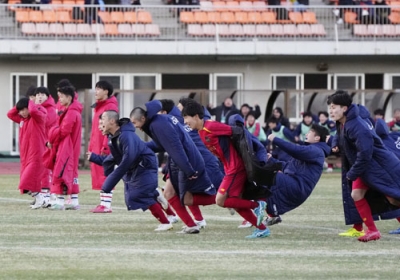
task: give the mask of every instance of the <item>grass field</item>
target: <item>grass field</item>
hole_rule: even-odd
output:
[[[87,211],[98,203],[98,193],[90,190],[90,175],[80,176],[81,189],[80,202],[82,208],[78,211],[65,211],[53,212],[46,209],[32,210],[28,207],[31,197],[19,195],[16,189],[18,176],[2,174],[0,182],[0,261],[0,279],[7,279],[399,279],[400,236],[391,236],[386,232],[399,226],[396,220],[377,222],[383,238],[377,242],[361,243],[355,239],[338,237],[337,233],[348,228],[344,226],[339,174],[324,174],[312,195],[300,208],[284,215],[282,223],[271,227],[271,237],[258,240],[243,239],[252,229],[237,229],[241,219],[237,214],[231,217],[227,210],[214,206],[201,208],[209,226],[198,235],[177,235],[183,223],[175,224],[173,231],[157,233],[153,231],[158,224],[149,212],[134,211],[129,213],[125,208],[121,183],[114,194],[112,214],[93,214]]]

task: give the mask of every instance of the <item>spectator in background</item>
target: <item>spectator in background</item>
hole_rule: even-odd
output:
[[[374,120],[380,119],[384,119],[384,116],[385,114],[383,109],[378,108],[378,110],[377,108],[374,112]]]
[[[328,112],[324,111],[320,111],[318,114],[319,120],[319,124],[327,129],[330,135],[335,135],[336,133],[336,125],[334,121],[329,120],[329,116]]]
[[[35,94],[36,87],[34,86],[30,86],[27,91],[26,93],[26,97],[30,99],[31,101],[35,102],[36,100],[36,92]]]
[[[253,135],[254,135],[265,147],[267,143],[266,142],[267,138],[265,133],[261,126],[261,124],[257,121],[255,116],[255,112],[250,111],[247,115],[245,119],[245,125],[247,130]]]
[[[295,142],[299,143],[303,143],[306,138],[306,134],[308,133],[311,128],[312,124],[314,123],[313,118],[313,116],[311,112],[304,112],[302,116],[303,118],[302,122],[297,126],[293,133],[294,133]]]
[[[100,17],[98,16],[97,11],[97,7],[92,7],[94,6],[90,7],[85,7],[85,23],[92,24],[93,20],[94,21],[101,24],[103,23]],[[100,11],[105,11],[105,5],[103,0],[85,0],[84,4],[87,5],[100,5]]]
[[[227,97],[221,105],[214,108],[209,107],[207,108],[211,115],[215,115],[216,117],[216,121],[223,123],[227,123],[230,116],[241,113],[239,111],[233,103],[233,100],[229,97]]]
[[[261,116],[261,112],[260,108],[256,103],[254,106],[254,111],[253,108],[248,104],[246,103],[242,105],[240,109],[240,114],[245,120],[247,116],[250,112],[253,112],[255,119],[257,119]]]
[[[376,7],[375,12],[376,19],[376,23],[381,24],[390,24],[389,17],[391,13],[391,9],[388,5],[385,0],[375,0],[375,2],[374,6]]]
[[[279,123],[288,129],[291,129],[291,126],[289,120],[284,115],[282,108],[278,107],[275,107],[273,111],[273,117],[275,117]]]
[[[337,20],[337,24],[343,24],[344,12],[347,9],[345,8],[340,8],[338,9],[334,9],[333,11],[334,15],[338,18]],[[349,6],[353,5],[353,0],[339,0],[338,3],[339,6]]]
[[[293,135],[290,129],[279,123],[278,119],[273,116],[267,122],[267,124],[270,130],[270,134],[272,134],[276,137],[284,140],[288,142],[295,142],[294,139]],[[290,158],[286,152],[282,151],[276,146],[272,146],[271,151],[272,156],[277,159],[280,160],[284,161],[288,161]]]
[[[400,108],[398,108],[394,110],[393,119],[392,121],[388,123],[389,129],[392,131],[400,131]]]

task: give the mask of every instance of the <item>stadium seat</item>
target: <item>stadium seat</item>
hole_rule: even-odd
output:
[[[214,2],[212,3],[214,11],[215,10],[216,11],[223,12],[227,10],[225,3],[226,2],[220,1],[216,2]]]
[[[49,24],[49,33],[57,36],[63,36],[64,34],[64,28],[63,24],[59,23],[51,23],[53,24]]]
[[[189,36],[202,36],[204,35],[203,32],[202,26],[199,24],[191,24],[189,25],[188,26],[187,31]]]
[[[138,23],[141,23],[148,24],[152,23],[152,17],[150,13],[146,11],[139,11],[137,17]]]
[[[317,23],[316,14],[313,12],[303,12],[303,19],[304,23],[312,24],[316,24]]]
[[[124,12],[124,22],[129,23],[136,23],[137,21],[136,12],[133,12],[128,11]]]
[[[64,24],[64,31],[65,35],[74,36],[78,35],[77,34],[77,28],[76,24],[70,23],[66,24]]]
[[[207,13],[208,23],[221,23],[221,21],[220,12],[209,12]]]
[[[64,9],[62,0],[52,0],[51,3],[52,7],[51,5],[52,10],[60,10]]]
[[[107,24],[112,22],[110,13],[105,11],[98,11],[97,15],[101,20],[104,24]]]
[[[43,22],[51,23],[55,23],[57,21],[56,14],[54,10],[44,10],[43,13]]]
[[[95,35],[99,34],[101,37],[101,35],[105,35],[105,29],[103,24],[91,24],[91,30],[93,35]]]
[[[396,33],[395,31],[396,36],[400,36],[400,25],[396,25],[395,27],[396,31]]]
[[[224,23],[231,24],[235,23],[235,17],[233,12],[222,12],[221,15],[221,22]]]
[[[29,22],[39,23],[44,21],[43,20],[42,11],[31,10],[30,12],[29,10]]]
[[[276,18],[276,14],[273,12],[262,12],[261,15],[262,21],[263,23],[272,24],[276,24],[277,22]]]
[[[62,9],[65,10],[72,11],[73,7],[75,4],[75,0],[63,0],[63,4]]]
[[[203,11],[212,11],[214,10],[213,3],[210,1],[201,1],[200,4],[200,9]]]
[[[117,36],[119,35],[118,28],[117,24],[104,24],[104,30],[106,35],[113,36]]]
[[[375,25],[371,24],[372,25],[368,25],[367,30],[368,35],[371,36],[380,37],[384,36],[383,30],[382,29],[382,25],[376,24]]]
[[[130,24],[119,24],[118,27],[118,33],[122,35],[131,36],[133,34],[132,29],[132,25]]]
[[[299,35],[306,37],[314,35],[312,33],[312,32],[311,28],[309,24],[301,24],[297,25],[297,30]]]
[[[22,34],[27,35],[32,35],[36,34],[36,25],[33,23],[23,23],[21,26],[21,30]]]
[[[302,13],[298,12],[289,12],[289,18],[292,23],[296,24],[300,24],[304,23],[303,18],[303,17]]]
[[[243,25],[243,34],[246,36],[251,37],[256,36],[256,25],[250,24],[245,24],[247,25]]]
[[[214,24],[207,24],[203,25],[203,32],[204,36],[215,36],[216,34],[216,28]]]
[[[326,36],[326,32],[324,26],[321,24],[312,24],[314,25],[310,25],[312,33],[314,34],[312,35],[319,36]]]
[[[253,2],[253,10],[261,11],[265,11],[267,9],[267,5],[265,1],[257,1]]]
[[[297,26],[294,24],[286,24],[288,25],[283,25],[283,34],[286,36],[297,36],[298,34]]]
[[[244,24],[248,23],[248,21],[247,12],[236,12],[235,15],[235,22],[238,23]]]
[[[49,29],[49,25],[46,23],[37,23],[36,26],[36,34],[39,35],[49,35],[50,33]]]
[[[196,22],[195,21],[193,13],[191,12],[182,11],[181,13],[180,11],[180,22],[187,24],[191,24]]]
[[[124,17],[124,13],[121,11],[112,11],[110,14],[110,18],[112,23],[124,23],[125,21]]]
[[[247,15],[248,22],[251,23],[256,24],[260,24],[264,21],[262,21],[261,13],[259,12],[249,12]]]
[[[283,25],[279,24],[275,24],[277,25],[272,25],[270,26],[271,34],[272,36],[276,36],[278,37],[283,36],[285,35],[283,29]]]
[[[29,22],[29,11],[25,10],[17,10],[15,14],[15,18],[17,22],[22,23],[23,23]]]
[[[233,24],[229,25],[229,30],[230,36],[236,36],[243,37],[244,35],[244,33],[243,28],[241,24]]]
[[[132,33],[135,35],[140,36],[144,36],[146,35],[145,26],[144,24],[132,24]]]
[[[220,36],[225,36],[223,37],[231,36],[230,30],[229,29],[229,25],[223,24],[219,25],[217,25],[216,28],[216,33]]]
[[[344,17],[344,21],[349,24],[357,24],[360,22],[357,19],[357,14],[354,12],[347,11],[343,14],[345,15]]]
[[[71,16],[69,11],[57,11],[56,14],[56,18],[57,22],[62,23],[68,23],[72,22]]]
[[[389,15],[388,19],[389,17],[389,19],[392,24],[399,24],[400,22],[400,13],[398,12],[393,12]]]
[[[393,37],[397,36],[396,33],[396,29],[395,25],[392,25],[388,24],[386,25],[382,25],[382,32],[384,36],[389,37]]]
[[[90,24],[77,24],[77,34],[83,36],[91,36],[92,34],[92,32]]]
[[[390,1],[391,11],[394,12],[400,12],[400,1]]]
[[[259,24],[261,25],[256,25],[256,34],[257,36],[261,36],[265,37],[273,35],[272,34],[270,28],[270,26],[265,24]]]
[[[158,25],[156,24],[148,24],[146,25],[145,26],[145,31],[146,35],[151,36],[160,36],[160,30]]]
[[[240,10],[243,11],[252,11],[253,9],[253,3],[250,1],[241,1],[239,2]]]
[[[198,11],[200,12],[194,12],[194,22],[196,23],[203,24],[208,23],[208,16],[206,12],[202,12]]]

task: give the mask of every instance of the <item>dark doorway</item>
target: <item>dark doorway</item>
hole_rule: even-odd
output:
[[[382,74],[365,74],[365,89],[383,89],[384,85],[384,75]]]
[[[327,89],[328,87],[328,78],[327,74],[304,74],[304,89]]]
[[[60,80],[64,79],[68,79],[71,83],[76,89],[78,91],[82,89],[91,89],[92,87],[92,74],[81,74],[61,73],[63,74],[55,73],[48,73],[47,76],[48,87],[51,94],[56,101],[58,100],[57,94],[56,85]]]
[[[209,89],[209,74],[162,74],[162,89]]]

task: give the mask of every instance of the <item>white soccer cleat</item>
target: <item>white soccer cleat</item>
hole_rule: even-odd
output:
[[[326,172],[328,173],[332,173],[333,172],[333,168],[329,167],[330,168],[327,168]]]
[[[252,224],[246,220],[242,220],[244,221],[237,227],[240,228],[248,228],[252,227]]]
[[[168,214],[167,218],[171,224],[178,223],[180,221],[178,217],[177,216],[169,215]]]
[[[195,226],[191,227],[185,227],[182,229],[183,230],[176,233],[180,234],[196,234],[200,233],[200,230],[198,226]]]
[[[194,221],[199,228],[202,229],[202,228],[205,229],[207,224],[205,220],[204,219],[200,221],[194,220]]]
[[[44,196],[40,193],[38,193],[35,197],[35,205],[34,203],[31,207],[31,209],[37,209],[42,208],[42,205],[43,207],[45,201],[44,200]]]
[[[168,224],[161,224],[153,231],[167,231],[173,229],[173,225],[170,223]]]
[[[160,203],[164,210],[166,210],[168,208],[169,204],[165,197],[164,196],[162,191],[158,188],[157,189],[157,190],[159,194],[158,198],[157,196],[157,201]]]

